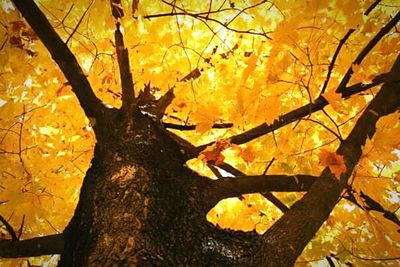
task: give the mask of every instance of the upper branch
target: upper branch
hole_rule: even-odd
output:
[[[400,107],[399,81],[400,71],[400,56],[399,54],[384,84],[379,92],[368,106],[359,119],[351,132],[344,142],[342,142],[337,151],[339,154],[343,155],[345,160],[347,169],[346,174],[342,178],[341,182],[346,183],[348,178],[358,161],[362,151],[362,148],[365,144],[367,138],[372,138],[376,130],[375,124],[379,118],[394,112]]]
[[[356,29],[350,29],[346,34],[340,41],[338,45],[331,61],[329,65],[328,70],[327,76],[324,82],[321,92],[321,94],[325,92],[326,89],[332,73],[333,69],[335,65],[336,60],[339,54],[342,47],[350,36],[355,30]]]
[[[312,103],[310,103],[287,113],[281,116],[270,125],[264,123],[240,134],[234,136],[230,138],[231,143],[236,144],[243,144],[280,128],[303,117],[311,114],[322,109],[329,104],[326,99],[320,96]],[[343,98],[347,98],[355,94],[382,83],[385,79],[384,73],[374,78],[371,84],[365,85],[361,83],[348,87],[346,87],[353,73],[352,66],[350,66],[336,90],[337,93],[341,93]],[[352,64],[360,64],[363,60],[384,35],[388,33],[397,23],[400,19],[400,11],[370,40],[370,41],[361,51]],[[199,153],[213,143],[210,143],[197,147],[197,152]],[[350,30],[347,35],[351,34]]]
[[[320,95],[314,102],[315,103],[310,103],[291,111],[281,116],[271,124],[264,123],[251,129],[247,131],[231,137],[230,142],[234,144],[243,144],[280,128],[313,113],[322,109],[329,104],[327,100]],[[366,85],[359,83],[353,85],[348,87],[340,92],[342,94],[342,98],[347,98],[358,93],[359,93],[383,83],[387,74],[387,73],[376,76],[371,83]],[[200,146],[195,149],[198,154],[208,146],[213,142]]]
[[[367,9],[364,13],[364,15],[369,15],[369,13],[382,1],[380,0],[376,0],[375,2],[371,4],[369,8],[367,8]]]
[[[210,14],[219,13],[226,10],[237,10],[236,8],[220,9],[215,11],[211,11],[196,13],[192,13],[176,5],[174,1],[170,3],[164,0],[160,0],[165,4],[172,7],[173,9],[177,9],[182,12],[175,12],[151,15],[143,16],[148,19],[153,18],[169,16],[178,16],[182,15],[185,16],[189,16],[204,22],[210,21],[219,25],[225,28],[230,31],[243,34],[248,34],[252,35],[261,36],[271,40],[271,37],[268,36],[269,32],[263,32],[265,31],[260,32],[251,30],[242,30],[234,28],[229,26],[236,18],[239,15],[248,10],[269,2],[269,1],[264,0],[258,3],[240,10],[238,12],[230,21],[224,22],[209,16]]]
[[[120,24],[119,20],[124,16],[123,10],[120,8],[121,2],[120,0],[110,0],[112,11],[113,16],[116,20],[115,39],[116,50],[119,68],[120,74],[121,83],[122,91],[122,109],[130,108],[135,101],[134,87],[133,79],[130,67],[129,54],[127,49],[124,44],[123,35],[120,29]]]
[[[375,46],[383,37],[385,35],[399,22],[400,18],[400,11],[382,28],[381,29],[370,41],[361,51],[353,62],[352,65],[357,65],[361,64],[364,59]],[[336,91],[336,92],[340,92],[345,89],[345,88],[351,77],[354,72],[352,67],[351,65],[342,79]]]
[[[354,203],[356,206],[365,211],[374,211],[378,212],[382,214],[384,218],[391,221],[396,224],[400,227],[400,221],[397,216],[396,217],[395,211],[391,211],[382,206],[381,204],[366,194],[362,191],[361,190],[359,196],[363,199],[364,203],[359,203],[351,190],[348,190],[347,193],[348,195],[343,197],[347,200]]]
[[[14,4],[35,32],[46,47],[54,60],[58,65],[71,85],[73,91],[77,97],[87,117],[95,117],[102,114],[105,108],[101,101],[95,95],[86,77],[78,63],[75,57],[51,25],[43,13],[34,2],[33,0],[12,0]]]

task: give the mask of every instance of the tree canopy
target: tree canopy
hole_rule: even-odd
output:
[[[93,130],[96,114],[102,106],[119,108],[133,98],[144,114],[159,122],[182,142],[188,165],[193,171],[217,181],[219,193],[226,198],[212,208],[204,219],[221,228],[263,234],[304,195],[315,181],[330,173],[331,182],[340,184],[340,198],[328,218],[298,259],[295,265],[306,266],[319,263],[328,266],[397,266],[400,262],[400,192],[400,109],[390,102],[399,100],[400,57],[399,1],[355,1],[351,0],[321,1],[252,0],[242,1],[168,1],[164,0],[116,1],[93,0],[37,1],[39,7],[63,42],[75,56],[84,74],[79,81],[68,78],[68,66],[60,67],[62,52],[49,48],[38,32],[34,31],[10,0],[1,0],[0,25],[0,191],[1,239],[19,240],[62,233],[72,216],[78,200],[83,178],[90,165],[96,140]],[[23,264],[56,264],[57,257],[44,256],[26,259],[0,259],[3,266],[19,266]],[[397,94],[378,95],[385,87],[396,86]],[[86,100],[98,99],[85,108],[82,104]],[[385,110],[385,105],[394,106],[393,110]],[[133,81],[123,74],[132,73]]]

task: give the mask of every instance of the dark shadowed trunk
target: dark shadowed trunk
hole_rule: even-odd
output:
[[[83,184],[79,203],[74,216],[65,233],[65,247],[60,266],[105,266],[109,265],[168,266],[198,266],[233,265],[245,262],[250,265],[257,245],[251,238],[252,234],[231,233],[219,230],[206,221],[206,214],[210,207],[209,181],[199,176],[183,166],[184,158],[177,144],[146,115],[134,114],[133,120],[127,119],[120,111],[110,110],[104,117],[97,119],[94,127],[97,139],[94,157]]]

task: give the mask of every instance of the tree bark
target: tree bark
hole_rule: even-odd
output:
[[[206,221],[206,214],[210,206],[208,205],[210,180],[199,176],[182,165],[184,161],[179,147],[162,128],[158,127],[149,117],[141,114],[133,114],[134,125],[127,124],[121,111],[112,110],[103,117],[98,119],[94,127],[97,139],[94,157],[83,183],[79,202],[75,214],[65,232],[65,247],[59,266],[107,266],[111,265],[126,266],[209,266],[234,265],[252,262],[258,248],[258,236],[254,233],[235,233],[218,229]]]
[[[64,243],[63,234],[55,234],[50,236],[38,237],[34,238],[25,240],[15,240],[17,241],[9,240],[0,240],[0,257],[8,258],[29,257],[54,254],[59,254],[63,251]]]

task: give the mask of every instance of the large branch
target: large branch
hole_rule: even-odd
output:
[[[263,258],[270,259],[264,266],[292,266],[305,247],[315,234],[322,224],[327,218],[339,199],[343,190],[347,184],[349,178],[360,157],[367,138],[372,138],[376,130],[376,123],[380,117],[393,113],[400,107],[400,82],[396,81],[400,75],[400,54],[396,60],[384,84],[379,92],[371,102],[358,120],[355,126],[349,135],[340,145],[336,152],[338,155],[343,155],[346,166],[346,172],[342,174],[340,180],[336,179],[334,175],[326,168],[303,198],[294,204],[266,233],[262,238],[265,244],[261,253]]]
[[[272,132],[280,128],[322,109],[329,104],[327,100],[324,97],[320,96],[312,103],[310,103],[291,111],[281,116],[271,124],[264,123],[249,130],[240,134],[230,137],[230,142],[234,144],[243,144],[262,136]],[[384,73],[377,76],[373,79],[371,83],[367,84],[358,83],[348,87],[340,92],[342,96],[342,98],[346,99],[353,95],[367,90],[383,83],[388,73]],[[213,142],[207,144],[196,147],[196,152],[197,154],[204,150],[208,146],[213,144]]]
[[[278,198],[270,192],[269,188],[279,188],[284,178],[280,179],[278,177],[285,177],[290,178],[290,176],[280,175],[265,175],[265,173],[260,176],[248,176],[239,170],[227,163],[222,164],[217,167],[235,176],[234,178],[230,177],[222,177],[217,168],[209,164],[210,169],[217,175],[219,179],[210,182],[208,191],[210,192],[211,197],[210,199],[213,206],[220,200],[224,198],[239,196],[243,194],[254,193],[262,193],[263,196],[283,212],[287,212],[288,207]],[[294,182],[299,183],[298,177],[292,177]],[[284,191],[287,191],[282,187],[280,188]]]
[[[396,215],[395,212],[392,212],[386,209],[379,203],[375,200],[361,191],[360,194],[361,198],[363,198],[365,202],[366,206],[365,209],[369,211],[376,211],[382,213],[383,216],[387,219],[400,226],[400,221]]]
[[[31,257],[39,256],[43,255],[61,254],[64,246],[64,239],[62,234],[51,235],[24,240],[19,241],[5,240],[0,240],[0,258],[8,258]]]
[[[86,77],[78,63],[75,57],[51,25],[43,13],[34,2],[33,0],[12,0],[14,4],[35,32],[46,47],[54,60],[58,65],[71,85],[73,91],[77,97],[87,117],[95,117],[101,114],[105,108],[101,101],[96,97]]]
[[[243,174],[239,174],[239,176],[233,177],[226,177],[210,181],[210,186],[209,191],[212,192],[211,196],[212,200],[210,205],[212,206],[222,199],[232,197],[237,197],[244,194],[270,192],[307,192],[318,177],[310,175],[254,175],[244,176]],[[362,209],[382,213],[385,218],[400,226],[400,221],[394,213],[384,208],[381,204],[362,192],[361,191],[361,196],[364,200],[366,205],[365,207],[358,203],[353,194],[344,198],[353,203]],[[272,203],[284,212],[287,210],[282,210],[281,203]],[[269,201],[273,202],[270,195]]]
[[[275,175],[254,175],[234,177],[228,177],[212,181],[214,189],[215,196],[219,199],[238,196],[242,194],[257,193],[270,191],[273,192],[298,192],[307,191],[316,180],[318,177],[307,175],[297,175],[293,176],[287,175]]]
[[[329,104],[321,95],[312,103],[310,103],[287,113],[281,116],[270,125],[264,123],[240,134],[231,137],[230,139],[232,144],[243,144],[278,129],[295,121],[322,109]],[[366,90],[374,86],[378,85],[384,81],[384,73],[374,78],[370,85],[364,85],[361,83],[348,87],[346,87],[353,73],[353,68],[350,66],[336,90],[337,93],[341,93],[343,98],[347,98],[355,94]],[[353,64],[360,64],[363,60],[375,46],[397,23],[400,19],[400,11],[370,40],[370,41],[361,51],[353,62]],[[214,142],[212,142],[207,144],[197,147],[197,152],[199,153]]]
[[[390,211],[384,207],[378,202],[369,196],[364,193],[364,192],[360,191],[360,196],[364,201],[364,203],[359,203],[352,192],[351,191],[347,191],[348,196],[343,197],[347,200],[354,203],[356,206],[365,211],[374,211],[378,212],[382,214],[384,218],[391,221],[396,224],[400,227],[400,221],[397,216],[396,217],[395,211]]]
[[[243,144],[262,136],[272,132],[280,128],[322,109],[329,104],[327,100],[320,95],[314,102],[315,103],[310,103],[291,111],[281,116],[271,124],[264,123],[249,130],[240,134],[230,137],[230,142],[234,144]],[[378,85],[382,84],[385,80],[387,73],[385,73],[375,77],[370,84],[366,84],[358,83],[348,87],[341,92],[342,98],[346,99],[353,95],[367,90]],[[200,146],[196,148],[196,153],[200,153],[202,151],[208,146],[213,144],[213,142]]]

